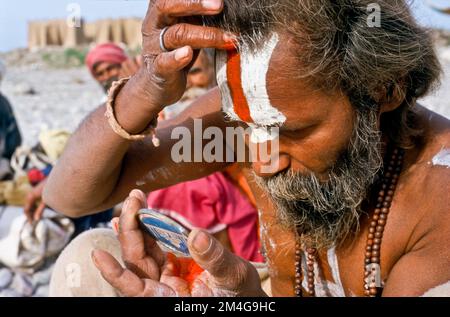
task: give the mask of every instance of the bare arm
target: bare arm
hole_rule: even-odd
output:
[[[176,164],[171,159],[171,148],[174,141],[170,139],[172,129],[177,125],[183,125],[192,129],[192,117],[202,118],[204,127],[211,125],[222,127],[224,123],[220,114],[220,100],[217,89],[200,100],[178,120],[159,128],[158,135],[162,144],[156,149],[147,139],[142,142],[133,142],[123,139],[112,131],[104,115],[104,107],[101,107],[88,117],[71,139],[61,159],[50,175],[43,196],[45,202],[55,209],[71,216],[81,216],[108,208],[125,198],[129,191],[134,188],[149,190],[165,187],[182,181],[201,177],[221,168],[225,164],[208,164],[204,163]],[[213,7],[205,7],[198,1],[173,0],[169,1],[151,1],[142,27],[144,64],[120,91],[115,102],[115,116],[120,125],[131,134],[141,133],[166,105],[173,104],[181,98],[186,88],[186,76],[199,49],[208,47],[222,49],[234,43],[234,39],[219,29],[201,26],[198,16],[219,14],[223,8],[223,2],[218,0]],[[164,36],[165,51],[161,50],[159,36],[167,26]],[[194,24],[185,23],[184,16],[190,17]]]
[[[54,209],[74,217],[80,216],[106,209],[123,200],[132,189],[136,188],[147,191],[163,188],[184,181],[200,178],[223,168],[226,163],[175,163],[171,157],[171,147],[179,140],[171,140],[171,133],[174,128],[183,126],[193,131],[193,118],[201,118],[203,127],[213,126],[224,127],[225,123],[220,110],[220,103],[217,90],[214,90],[200,99],[176,118],[162,123],[158,129],[157,134],[161,141],[161,146],[155,149],[150,138],[141,141],[131,142],[123,139],[115,134],[110,127],[104,115],[105,107],[101,106],[85,120],[70,140],[63,155],[49,177],[44,193],[44,200]]]

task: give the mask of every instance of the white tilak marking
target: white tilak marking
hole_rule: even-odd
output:
[[[248,45],[243,45],[241,49],[241,78],[243,90],[248,102],[251,116],[255,124],[268,126],[285,123],[286,118],[279,110],[272,106],[267,91],[267,75],[272,55],[279,41],[279,37],[277,33],[273,33],[270,39],[262,49],[253,52]]]
[[[317,297],[345,297],[345,293],[340,277],[338,262],[335,248],[333,248],[329,250],[328,249],[327,254],[328,262],[330,267],[334,282],[328,281],[322,278],[323,276],[319,270],[317,262],[314,263],[315,287],[315,292]],[[306,256],[304,252],[302,252],[302,268],[304,272],[304,276],[307,276],[307,272],[306,269],[307,265],[306,260]],[[307,279],[303,279],[302,285],[304,289],[308,289],[308,283]]]
[[[248,103],[250,114],[255,124],[249,124],[252,132],[251,137],[251,142],[256,143],[262,143],[275,140],[280,135],[275,131],[271,131],[266,128],[258,127],[258,125],[267,126],[280,125],[286,121],[286,117],[276,108],[271,104],[267,90],[267,75],[272,55],[279,41],[279,36],[275,32],[263,48],[254,53],[247,44],[241,47],[241,77],[242,87]],[[233,120],[241,120],[234,110],[234,106],[230,90],[228,85],[227,70],[227,51],[217,51],[216,56],[216,74],[218,86],[221,92],[222,106],[222,110]]]
[[[216,76],[219,89],[221,93],[222,106],[222,110],[233,120],[241,120],[234,111],[234,107],[233,102],[228,84],[227,75],[227,51],[216,51]]]
[[[450,149],[442,149],[432,160],[432,164],[435,166],[444,166],[448,168],[450,168]]]
[[[275,140],[275,139],[279,137],[279,134],[277,129],[266,128],[264,127],[259,127],[253,124],[248,124],[251,128],[251,132],[250,141],[253,143],[262,143]]]
[[[328,250],[327,254],[328,260],[332,273],[333,279],[335,283],[329,283],[329,285],[331,293],[335,293],[331,296],[345,297],[345,293],[342,282],[340,276],[338,261],[335,248],[331,248],[333,249]],[[335,288],[333,289],[335,290],[331,290],[331,287]]]

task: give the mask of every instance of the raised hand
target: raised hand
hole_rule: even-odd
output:
[[[234,47],[235,41],[235,36],[217,28],[203,26],[200,16],[219,14],[223,8],[223,0],[156,0],[150,2],[148,10],[142,26],[143,44],[142,56],[143,60],[143,65],[132,79],[125,86],[118,96],[117,100],[116,115],[120,124],[130,133],[141,133],[153,119],[157,117],[163,108],[176,102],[182,97],[186,89],[187,79],[187,74],[197,55],[199,49],[206,48],[226,49]],[[131,106],[133,111],[132,116],[130,112]]]
[[[124,269],[110,254],[100,250],[93,251],[92,257],[96,266],[101,272],[103,277],[124,296],[221,296],[266,296],[261,288],[259,277],[255,268],[248,262],[230,252],[208,233],[197,229],[192,231],[188,240],[188,244],[192,259],[177,259],[173,255],[162,252],[154,240],[140,228],[137,218],[137,212],[146,206],[144,194],[140,191],[133,190],[125,203],[119,221],[118,237],[120,241],[123,259],[126,266]]]

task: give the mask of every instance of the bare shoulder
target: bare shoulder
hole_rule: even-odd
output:
[[[450,121],[428,110],[422,109],[420,114],[424,123],[425,133],[422,144],[408,151],[405,157],[405,166],[399,181],[396,213],[391,215],[396,224],[393,236],[404,238],[401,249],[398,255],[398,259],[393,266],[385,289],[385,296],[419,296],[434,288],[444,285],[450,280],[450,250],[448,246],[450,242]]]
[[[416,225],[413,233],[416,237],[413,241],[418,242],[423,237],[434,231],[439,235],[444,235],[447,241],[450,237],[450,120],[447,119],[431,111],[425,109],[421,109],[420,114],[424,127],[424,136],[422,144],[415,149],[411,150],[406,159],[406,165],[402,185],[407,202],[405,203],[410,211],[415,210],[412,216],[415,218]]]

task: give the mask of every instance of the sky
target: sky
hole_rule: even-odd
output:
[[[81,10],[82,17],[87,21],[91,21],[103,18],[136,17],[144,17],[147,8],[148,0],[0,0],[0,51],[7,51],[17,48],[26,47],[27,43],[27,22],[31,20],[62,19],[66,19],[71,13],[68,9],[68,5],[72,3],[78,4]],[[413,9],[418,20],[423,24],[427,26],[443,28],[450,30],[450,16],[435,12],[425,5],[424,2],[431,1],[441,7],[450,7],[450,0],[415,0],[413,4]]]

